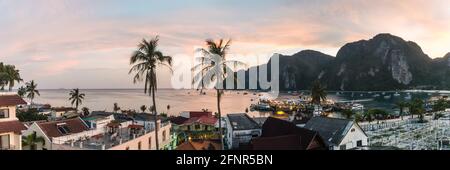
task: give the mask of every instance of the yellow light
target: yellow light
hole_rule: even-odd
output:
[[[283,111],[277,111],[276,114],[278,115],[282,115],[286,113]]]

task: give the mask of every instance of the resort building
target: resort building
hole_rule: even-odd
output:
[[[218,119],[210,112],[201,111],[199,112],[183,112],[177,117],[169,117],[170,120],[174,125],[173,129],[176,134],[178,140],[177,143],[184,142],[191,139],[211,140],[219,138],[218,133]]]
[[[67,118],[72,118],[78,116],[78,115],[75,108],[67,107],[56,107],[51,109],[50,118],[54,120],[58,119]]]
[[[58,121],[35,123],[30,126],[28,133],[35,133],[39,136],[44,137],[45,141],[44,149],[59,150],[156,150],[156,140],[154,127],[144,127],[144,125],[137,124],[132,117],[124,114],[103,112],[92,112],[91,115],[82,119],[80,118],[69,119]],[[163,149],[171,145],[171,139],[170,135],[171,131],[171,126],[170,122],[166,121],[159,124],[158,133],[159,149]]]
[[[79,118],[75,118],[71,119],[67,119],[58,121],[45,121],[35,122],[29,126],[27,130],[23,133],[24,137],[35,133],[37,137],[42,137],[45,142],[43,143],[38,143],[36,149],[41,150],[53,150],[54,143],[59,143],[71,140],[75,140],[84,136],[85,132],[89,132],[89,128],[85,122]],[[94,131],[90,134],[95,133]]]
[[[26,127],[17,119],[16,114],[16,109],[17,105],[27,104],[22,98],[15,94],[9,93],[0,93],[0,150],[22,150],[22,140],[21,135],[23,130],[26,130]]]
[[[262,134],[260,137],[256,138],[251,141],[251,146],[253,150],[326,150],[327,146],[318,133],[318,132],[299,127],[298,127],[293,123],[283,120],[271,117],[269,117],[265,122],[262,127]]]
[[[249,149],[250,143],[251,140],[260,136],[261,134],[261,126],[254,120],[244,113],[240,113],[242,114],[227,114],[226,119],[226,137],[225,135],[226,141],[226,146],[230,149]]]
[[[325,142],[330,150],[346,150],[351,149],[356,147],[367,146],[368,144],[368,137],[364,131],[357,123],[352,120],[324,117],[314,117],[308,121],[304,127],[305,128],[310,130],[317,131]]]

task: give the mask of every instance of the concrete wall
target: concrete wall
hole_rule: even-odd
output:
[[[1,109],[8,109],[9,111],[9,117],[7,118],[0,118],[0,122],[9,121],[18,120],[16,116],[16,106],[3,106],[1,107],[0,108]]]
[[[1,133],[0,136],[7,135],[9,135],[9,143],[10,149],[16,150],[20,150],[22,149],[21,136],[21,135],[16,134],[12,132],[8,132],[10,133]]]
[[[126,142],[120,145],[118,145],[108,149],[109,150],[139,150],[138,145],[141,144],[141,150],[156,150],[156,145],[155,132],[153,131],[137,138]],[[165,147],[163,146],[170,144],[171,140],[170,135],[171,124],[168,125],[160,128],[158,133],[159,149],[161,149]],[[165,140],[163,140],[163,133],[165,130]]]
[[[368,144],[368,137],[366,136],[361,128],[355,124],[353,124],[353,125],[347,134],[343,139],[340,145],[335,147],[334,149],[339,150],[341,145],[346,145],[346,149],[351,149],[357,147],[357,141],[361,140],[362,142],[362,146],[367,146]],[[354,129],[353,133],[352,130],[352,129]]]

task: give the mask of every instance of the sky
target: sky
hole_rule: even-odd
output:
[[[379,33],[390,33],[418,43],[431,58],[441,57],[450,51],[450,0],[325,0],[192,0],[63,0],[0,0],[0,62],[16,65],[25,81],[35,80],[40,89],[78,88],[139,88],[144,84],[133,84],[132,76],[128,74],[130,55],[143,38],[149,39],[159,34],[160,39],[159,50],[174,58],[175,67],[190,67],[189,62],[193,60],[195,49],[203,46],[205,39],[232,38],[232,43],[230,54],[232,59],[239,59],[252,65],[265,62],[274,52],[289,55],[305,49],[317,50],[334,56],[342,45],[346,43],[363,39],[369,39]],[[171,87],[170,72],[162,68],[158,73],[159,87]]]

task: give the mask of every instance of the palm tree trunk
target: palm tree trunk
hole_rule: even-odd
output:
[[[217,102],[219,121],[219,136],[220,134],[219,138],[221,142],[221,149],[224,150],[223,138],[222,134],[222,130],[221,115],[220,100],[221,102],[220,97],[221,99],[221,94],[219,89],[215,89],[217,90]]]
[[[153,109],[153,113],[155,117],[154,119],[155,129],[155,136],[156,144],[155,142],[156,146],[156,150],[159,150],[158,132],[157,114],[156,108],[155,95],[155,90],[156,89],[152,88],[152,95]]]

